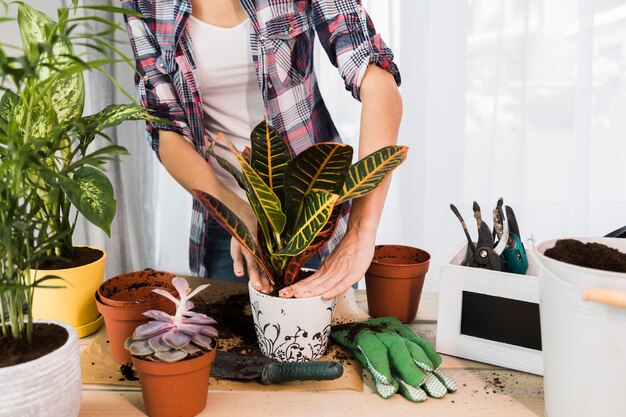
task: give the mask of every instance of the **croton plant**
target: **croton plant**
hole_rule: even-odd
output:
[[[226,144],[240,164],[240,170],[213,151],[213,142],[209,148],[209,154],[227,171],[234,177],[247,196],[258,222],[257,237],[253,235],[241,219],[229,208],[213,196],[199,190],[194,190],[195,195],[213,218],[237,240],[253,256],[277,290],[296,282],[302,265],[322,248],[331,238],[341,215],[341,205],[354,198],[362,197],[374,189],[399,165],[406,159],[408,148],[404,146],[389,146],[379,149],[352,165],[353,149],[350,145],[328,142],[315,144],[296,156],[292,156],[289,146],[277,131],[263,121],[251,132],[251,147],[240,153],[225,136],[218,134],[216,141]]]

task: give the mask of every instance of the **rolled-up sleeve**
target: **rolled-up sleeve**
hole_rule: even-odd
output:
[[[374,64],[387,71],[393,75],[397,85],[400,85],[401,80],[399,70],[393,60],[393,54],[376,31],[373,22],[361,4],[360,0],[312,0],[313,22],[321,44],[329,57],[332,64],[337,67],[344,81],[346,89],[358,100],[360,100],[360,87],[367,68],[370,64]]]
[[[152,112],[154,116],[168,120],[169,124],[162,123],[146,122],[146,128],[147,138],[152,148],[158,155],[159,145],[159,130],[173,131],[180,134],[187,140],[192,143],[192,134],[188,124],[186,115],[173,86],[171,76],[168,72],[171,68],[165,68],[162,64],[164,57],[154,34],[151,30],[147,20],[151,19],[152,11],[138,6],[138,0],[121,0],[123,7],[143,14],[142,18],[134,16],[125,15],[126,25],[133,53],[135,57],[137,72],[135,76],[135,82],[139,92],[141,105]]]

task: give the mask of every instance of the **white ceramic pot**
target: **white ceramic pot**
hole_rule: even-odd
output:
[[[72,417],[78,416],[80,410],[82,391],[79,344],[76,330],[66,323],[53,321],[40,321],[38,322],[52,323],[62,327],[68,332],[69,336],[65,344],[56,350],[35,360],[10,367],[0,368],[0,417],[17,417],[55,416]]]
[[[325,300],[321,296],[301,299],[293,298],[285,299],[271,296],[258,292],[249,284],[250,301],[255,328],[260,349],[264,355],[282,362],[296,362],[313,361],[319,359],[325,352],[331,330],[331,324],[336,305],[336,299]]]

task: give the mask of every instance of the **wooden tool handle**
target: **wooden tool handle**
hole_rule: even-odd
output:
[[[622,290],[602,288],[590,287],[583,287],[583,299],[586,301],[592,301],[616,307],[626,308],[626,291]]]

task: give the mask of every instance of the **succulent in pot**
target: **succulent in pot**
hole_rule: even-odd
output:
[[[276,130],[263,121],[254,128],[251,134],[251,148],[240,153],[225,136],[218,135],[216,140],[229,148],[239,163],[240,169],[215,153],[212,144],[207,151],[226,171],[233,175],[240,187],[245,191],[257,221],[257,233],[256,237],[232,210],[213,196],[199,190],[194,190],[195,197],[200,201],[210,215],[240,243],[254,258],[274,286],[275,293],[299,280],[302,266],[330,241],[342,213],[343,204],[367,194],[378,186],[392,171],[406,159],[408,148],[404,146],[389,146],[381,148],[353,164],[353,150],[351,146],[332,142],[315,144],[294,157],[288,145]],[[306,361],[320,359],[326,348],[336,301],[317,297],[298,299],[284,299],[260,293],[249,284],[252,311],[260,349],[266,356],[282,361]]]
[[[138,372],[146,411],[151,417],[168,416],[193,416],[203,410],[206,405],[211,365],[215,356],[216,339],[219,334],[213,325],[217,321],[201,313],[191,311],[194,305],[190,299],[209,285],[200,285],[193,292],[184,278],[176,277],[171,281],[178,292],[180,299],[162,289],[152,290],[170,300],[176,305],[176,313],[172,315],[156,310],[151,310],[144,313],[151,321],[136,328],[133,336],[127,339],[126,346],[132,356],[133,365]]]
[[[137,327],[132,337],[127,340],[126,345],[131,354],[147,360],[167,362],[175,362],[187,358],[191,358],[201,355],[215,347],[215,339],[218,335],[217,330],[212,325],[217,323],[214,319],[201,313],[191,311],[194,305],[190,300],[195,295],[209,286],[209,284],[200,285],[192,292],[188,283],[184,278],[177,277],[171,280],[181,299],[175,298],[172,294],[163,289],[153,289],[152,291],[169,299],[176,305],[175,315],[170,315],[160,310],[151,310],[142,313],[153,320]]]
[[[245,191],[257,221],[257,237],[253,235],[241,219],[230,209],[216,198],[200,190],[194,190],[195,197],[201,202],[209,214],[241,244],[254,258],[273,284],[276,291],[292,284],[298,280],[301,267],[330,240],[341,215],[342,205],[355,198],[363,197],[378,186],[392,171],[406,159],[408,148],[404,146],[389,146],[379,149],[352,165],[353,148],[345,144],[329,142],[315,144],[293,158],[288,145],[276,130],[263,121],[254,128],[251,134],[251,148],[240,153],[226,137],[218,135],[216,140],[229,148],[240,165],[240,170],[213,151],[213,143],[209,148],[209,154],[227,171],[234,177],[241,188]]]

